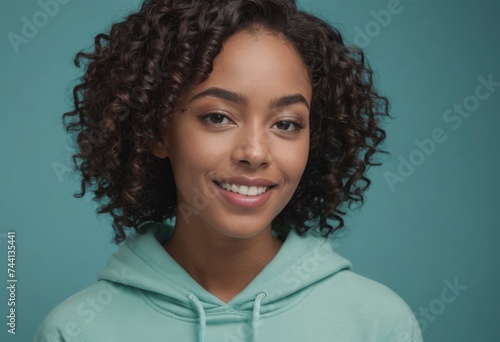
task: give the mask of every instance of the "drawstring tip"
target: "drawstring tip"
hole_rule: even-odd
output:
[[[266,297],[267,294],[263,291],[257,295],[254,304],[253,314],[252,325],[253,341],[256,342],[258,341],[258,329],[260,317],[260,309],[262,300]]]
[[[189,300],[194,304],[198,312],[199,318],[199,340],[200,342],[204,342],[205,340],[206,319],[206,317],[204,309],[201,303],[197,297],[193,294],[191,292],[188,296]]]

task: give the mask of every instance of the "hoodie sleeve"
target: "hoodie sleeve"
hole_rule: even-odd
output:
[[[63,342],[67,341],[63,336],[61,329],[55,325],[51,319],[49,315],[42,323],[38,329],[33,341],[36,342]]]
[[[34,342],[67,342],[65,341],[77,342],[85,340],[82,327],[85,326],[82,324],[84,318],[81,314],[81,310],[79,310],[89,290],[84,290],[75,294],[64,301],[51,310],[40,325],[34,338]]]
[[[422,332],[420,328],[419,324],[414,314],[406,303],[402,302],[404,308],[401,308],[401,312],[395,320],[389,335],[388,341],[393,342],[423,342]]]

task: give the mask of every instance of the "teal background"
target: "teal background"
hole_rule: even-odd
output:
[[[349,1],[303,0],[300,6],[338,26],[349,42],[355,41],[356,28],[365,30],[367,23],[373,36],[364,48],[374,70],[381,92],[390,98],[394,120],[387,123],[388,140],[385,146],[393,155],[382,166],[369,171],[373,182],[362,210],[354,210],[347,219],[348,228],[338,242],[338,251],[353,262],[355,271],[386,284],[405,299],[423,323],[425,341],[500,341],[500,303],[499,286],[500,232],[497,174],[500,164],[498,131],[500,127],[500,86],[487,99],[479,101],[479,107],[456,129],[443,119],[443,113],[474,94],[480,76],[500,81],[499,2],[492,0],[469,1],[461,0],[400,0],[400,13],[392,15],[390,23],[378,26],[372,13],[387,9],[391,1]],[[95,205],[88,199],[73,199],[72,194],[79,189],[78,178],[65,171],[58,177],[53,165],[63,168],[70,166],[68,141],[61,124],[60,115],[71,107],[70,88],[79,72],[71,63],[76,52],[90,47],[95,35],[138,6],[139,0],[72,1],[60,6],[59,10],[16,54],[7,37],[9,32],[20,34],[23,17],[31,18],[42,9],[37,1],[2,1],[0,5],[0,93],[1,101],[0,130],[0,279],[0,341],[31,341],[42,319],[51,309],[70,295],[95,282],[96,275],[116,247],[110,243],[111,232],[109,219],[95,215]],[[15,336],[7,334],[6,231],[17,231],[17,332]],[[436,128],[441,128],[447,138],[414,169],[412,174],[391,188],[384,176],[389,172],[397,173],[401,157],[407,160],[418,148],[414,139],[429,139]],[[445,288],[445,280],[466,286],[452,302],[440,306],[441,291]],[[431,317],[423,315],[421,309],[428,309]]]

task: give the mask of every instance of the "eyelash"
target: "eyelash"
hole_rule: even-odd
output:
[[[224,117],[222,118],[225,119],[229,120],[229,118],[225,114],[217,112],[212,112],[199,116],[200,120],[207,123],[208,124],[213,126],[218,127],[225,125],[226,124],[218,123],[213,123],[209,121],[209,118],[216,116]],[[288,123],[292,124],[296,127],[295,129],[291,131],[287,130],[279,130],[288,134],[289,134],[294,131],[297,131],[305,128],[305,125],[300,122],[301,121],[295,120],[282,120],[275,123],[275,125],[281,123]]]
[[[229,120],[229,118],[225,114],[217,112],[211,112],[200,116],[199,118],[210,125],[215,126],[221,126],[225,124],[217,123],[213,123],[209,121],[209,118],[212,117],[219,116]]]

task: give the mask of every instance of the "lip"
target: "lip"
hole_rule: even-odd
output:
[[[270,188],[265,192],[259,195],[251,196],[244,195],[230,191],[224,189],[219,186],[217,181],[214,181],[216,187],[220,194],[225,200],[231,204],[240,208],[257,208],[262,206],[266,204],[270,197],[273,190],[273,187]],[[273,183],[262,183],[262,179],[257,180],[259,183],[250,184],[248,183],[237,183],[233,177],[231,181],[225,179],[222,183],[226,182],[230,183],[233,182],[237,184],[243,185],[258,186],[272,186],[270,185],[264,185],[267,184],[275,184]]]
[[[263,178],[252,178],[244,176],[237,176],[235,177],[229,177],[221,179],[214,179],[214,182],[218,184],[227,183],[250,186],[259,186],[272,187],[276,185],[278,185],[277,184],[267,179]]]

